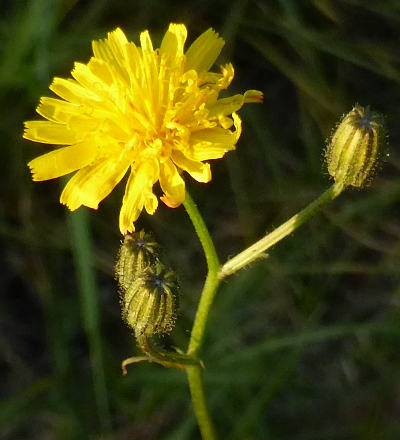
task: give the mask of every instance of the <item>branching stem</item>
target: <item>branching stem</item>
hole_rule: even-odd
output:
[[[221,268],[212,239],[202,217],[195,204],[187,192],[184,206],[191,220],[203,248],[208,268],[207,276],[196,313],[187,352],[188,357],[199,358],[209,312],[211,308],[220,281],[224,278],[235,273],[265,255],[265,251],[270,248],[290,234],[334,199],[343,191],[344,187],[343,183],[334,183],[327,191],[301,211],[270,233],[228,261]],[[213,440],[217,438],[209,412],[204,388],[201,365],[186,365],[186,369],[194,410],[203,439]]]

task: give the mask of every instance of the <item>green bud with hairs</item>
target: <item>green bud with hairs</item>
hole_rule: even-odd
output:
[[[123,319],[134,330],[136,337],[143,336],[150,337],[156,334],[165,334],[171,331],[176,318],[177,302],[176,295],[177,285],[174,273],[166,269],[159,260],[158,253],[158,246],[150,234],[142,231],[126,235],[120,250],[116,267],[116,276],[120,289],[120,299]]]
[[[115,275],[121,290],[125,290],[129,288],[130,284],[157,260],[158,245],[154,240],[151,234],[149,234],[142,230],[142,231],[125,235],[124,240],[119,251],[117,262],[115,269]]]
[[[176,318],[177,303],[176,294],[177,285],[174,273],[167,270],[158,260],[154,265],[147,268],[132,282],[128,288],[121,292],[121,298],[122,316],[127,323],[134,331],[136,336],[140,335],[151,336],[157,334],[166,334],[171,332]]]
[[[385,132],[381,117],[376,113],[371,111],[369,107],[363,107],[356,105],[342,120],[333,134],[326,151],[326,158],[329,174],[334,178],[336,183],[342,183],[344,187],[351,186],[360,188],[368,184],[374,176],[378,168],[386,146],[385,137]]]

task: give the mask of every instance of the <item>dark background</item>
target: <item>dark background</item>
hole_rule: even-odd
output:
[[[384,114],[389,135],[389,156],[377,178],[367,190],[349,190],[271,252],[269,257],[222,284],[211,315],[204,348],[205,378],[213,417],[222,439],[244,440],[267,439],[297,440],[400,439],[400,363],[399,264],[400,248],[399,59],[400,1],[333,0],[213,1],[4,0],[0,2],[1,195],[0,216],[0,439],[199,439],[184,373],[147,363],[131,366],[127,377],[121,375],[120,362],[137,352],[131,333],[121,320],[113,267],[120,240],[118,216],[124,185],[120,185],[94,212],[83,208],[71,215],[58,201],[61,188],[59,180],[32,184],[26,162],[48,150],[44,146],[21,140],[23,120],[37,119],[34,110],[41,95],[52,96],[48,88],[53,76],[68,77],[74,61],[88,62],[91,52],[90,43],[119,25],[135,43],[141,30],[149,29],[156,47],[171,21],[186,23],[190,42],[212,25],[228,42],[217,64],[232,61],[237,72],[229,94],[257,88],[266,94],[263,106],[249,105],[241,111],[244,130],[235,152],[212,164],[213,180],[207,186],[185,179],[209,227],[222,262],[304,207],[331,184],[323,163],[324,143],[342,114],[359,102]],[[174,332],[163,343],[185,348],[206,268],[201,250],[183,208],[173,210],[161,205],[154,216],[142,214],[136,227],[152,231],[163,249],[165,262],[176,269],[181,285],[181,309]],[[101,335],[95,328],[99,319]]]

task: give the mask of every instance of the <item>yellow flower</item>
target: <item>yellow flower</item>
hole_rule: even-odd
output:
[[[121,234],[134,231],[134,223],[144,208],[150,214],[154,214],[159,202],[153,191],[153,186],[158,180],[163,194],[161,199],[169,207],[178,207],[185,199],[185,184],[181,174],[184,170],[199,182],[209,182],[211,178],[210,165],[206,161],[223,157],[226,152],[234,149],[241,132],[241,121],[235,112],[246,102],[262,102],[262,93],[252,90],[226,98],[219,98],[219,93],[228,87],[235,75],[231,63],[221,67],[221,73],[209,72],[225,42],[211,28],[205,32],[184,52],[187,30],[183,24],[170,24],[159,49],[154,49],[148,31],[142,32],[140,36],[141,48],[130,42],[120,28],[109,33],[107,39],[92,42],[94,55],[87,64],[75,63],[71,79],[54,78],[50,88],[60,99],[42,97],[37,112],[48,121],[29,121],[25,123],[24,137],[32,141],[63,146],[29,162],[34,180],[41,181],[55,178],[77,171],[64,188],[59,201],[73,211],[82,205],[97,209],[99,203],[113,190],[130,168],[119,220]]]

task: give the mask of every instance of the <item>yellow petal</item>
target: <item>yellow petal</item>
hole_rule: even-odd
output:
[[[236,138],[236,143],[239,138],[240,138],[242,131],[242,125],[240,117],[235,113],[232,114],[232,115],[234,123],[236,130],[234,133],[234,134]]]
[[[67,124],[72,116],[82,115],[82,106],[78,104],[74,104],[63,100],[47,97],[42,97],[39,105],[36,110],[38,114],[51,121],[61,123]]]
[[[221,144],[204,141],[193,144],[190,153],[186,154],[194,161],[200,161],[216,159],[222,158],[227,152],[235,149],[235,144]]]
[[[200,85],[213,85],[213,89],[215,89],[217,93],[222,90],[224,90],[228,88],[234,77],[234,69],[232,64],[229,63],[221,67],[221,73],[209,72],[205,72],[201,75],[200,82],[199,80]]]
[[[164,195],[160,197],[160,200],[162,200],[166,206],[170,207],[168,208],[174,208],[172,209],[179,207],[181,203],[176,203],[174,200],[170,199],[165,195]]]
[[[143,52],[153,52],[153,47],[150,35],[148,31],[147,30],[140,33],[140,39],[141,47]]]
[[[244,93],[245,101],[243,102],[248,103],[262,103],[264,98],[264,96],[262,92],[257,90],[249,90]]]
[[[153,192],[147,192],[145,195],[145,208],[148,213],[148,214],[153,215],[156,210],[158,206],[158,200],[156,196],[155,196]]]
[[[94,91],[86,88],[77,83],[74,79],[65,79],[56,77],[53,81],[49,88],[56,94],[67,101],[78,104],[87,103],[94,105],[98,103],[101,99]]]
[[[142,87],[145,92],[145,98],[142,104],[144,106],[146,117],[152,126],[159,125],[159,119],[158,105],[159,101],[159,83],[158,68],[159,60],[158,51],[154,51],[149,32],[146,30],[140,34],[141,49],[142,57],[142,62],[141,77]]]
[[[242,107],[245,101],[244,95],[238,94],[231,97],[219,99],[212,105],[208,107],[209,111],[209,118],[216,117],[222,115],[229,115],[238,110]]]
[[[173,203],[175,207],[179,206],[183,202],[185,198],[185,185],[184,181],[178,172],[175,166],[171,160],[168,160],[160,165],[160,174],[159,179],[161,188],[168,200]]]
[[[70,173],[86,166],[92,162],[95,158],[97,153],[97,145],[92,141],[88,140],[71,146],[64,147],[38,157],[29,162],[28,165],[30,167],[34,181],[40,181],[47,180],[62,176]]]
[[[153,213],[157,206],[157,202],[152,195],[152,190],[153,182],[158,178],[158,169],[154,161],[148,161],[141,164],[136,170],[132,170],[129,178],[126,187],[119,219],[119,224],[121,232],[124,236],[128,232],[132,232],[135,230],[134,223],[139,216],[145,204],[148,212]]]
[[[88,66],[92,73],[98,78],[105,84],[111,86],[111,83],[112,85],[114,79],[110,67],[107,63],[100,59],[93,57],[89,60]]]
[[[191,160],[184,155],[181,151],[176,150],[172,152],[172,159],[175,164],[180,168],[188,172],[193,178],[199,182],[206,183],[210,181],[212,177],[211,174],[210,166],[208,163],[204,163],[197,161]]]
[[[69,180],[62,193],[60,199],[60,203],[67,205],[71,212],[83,205],[97,210],[99,202],[103,200],[114,188],[124,176],[130,164],[126,157],[116,156],[112,156],[98,160],[93,164],[87,166],[79,171]]]
[[[221,51],[225,43],[223,39],[212,29],[210,28],[196,39],[189,48],[186,53],[186,69],[189,70],[193,69],[200,73],[209,70],[215,62]]]
[[[95,57],[100,59],[108,64],[117,74],[122,79],[129,85],[129,78],[127,68],[127,49],[128,41],[123,31],[119,27],[113,31],[108,33],[108,39],[93,41],[92,46]]]
[[[100,40],[96,40],[92,42],[92,46],[93,52],[96,58],[99,58],[106,62],[114,62],[119,60],[125,53],[125,46],[128,42],[128,41],[124,33],[120,28],[116,28],[115,30],[107,34],[107,39]]]
[[[68,96],[64,93],[64,98],[74,99],[75,101],[82,100],[80,105],[68,103],[70,107],[57,105],[63,110],[71,111],[75,108],[75,114],[69,116],[68,122],[70,127],[83,134],[89,131],[100,130],[105,131],[115,139],[124,142],[128,141],[130,137],[128,126],[129,127],[130,118],[124,113],[125,95],[122,103],[117,94],[113,93],[113,89],[103,82],[91,70],[87,65],[80,63],[75,63],[72,73],[77,82],[77,88],[74,83],[71,90],[72,96]],[[98,99],[102,99],[101,103],[96,104],[83,97],[83,91],[80,99],[73,95],[74,91],[82,91],[82,89],[96,91],[96,95]],[[55,84],[68,87],[72,83],[65,82]],[[63,102],[59,100],[53,100],[52,105],[56,101]],[[42,108],[39,105],[38,112]],[[57,90],[61,95],[61,90]],[[66,120],[67,117],[62,114]]]
[[[36,142],[60,145],[69,145],[77,143],[83,140],[83,134],[66,127],[65,125],[46,121],[27,121],[25,124],[25,130],[23,136],[25,138]]]
[[[82,140],[88,133],[101,130],[102,132],[107,131],[108,135],[121,142],[126,142],[131,138],[130,133],[125,130],[131,120],[116,111],[111,112],[99,107],[95,109],[88,108],[84,105],[75,104],[57,99],[45,97],[41,99],[37,112],[42,116],[52,121],[64,124],[64,130],[73,130],[74,133],[79,133],[79,136]],[[73,137],[67,142],[61,144],[73,144]],[[48,141],[47,143],[57,143]]]
[[[190,148],[184,151],[186,156],[195,161],[201,161],[222,158],[225,154],[227,152],[235,149],[235,145],[241,133],[241,121],[239,117],[236,113],[233,113],[233,123],[236,129],[237,130],[233,131],[219,127],[201,130],[192,133],[190,141]]]
[[[230,130],[219,127],[216,127],[208,129],[200,130],[192,133],[191,138],[191,142],[195,143],[198,142],[202,142],[207,141],[213,143],[218,143],[231,144],[236,142],[236,138],[235,134],[230,131]]]
[[[175,24],[171,23],[168,30],[165,35],[162,41],[160,48],[160,55],[165,57],[168,61],[168,66],[173,67],[177,64],[182,62],[182,57],[184,53],[184,46],[187,36],[187,32],[186,27],[182,24]]]
[[[74,67],[71,74],[79,84],[85,88],[96,92],[97,95],[103,97],[109,97],[109,85],[103,82],[100,78],[95,75],[88,65],[83,63],[75,62]]]

